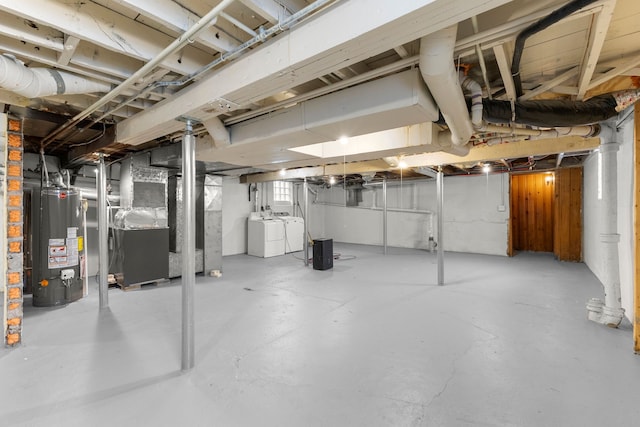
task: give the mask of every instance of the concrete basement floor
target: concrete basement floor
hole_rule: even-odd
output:
[[[436,287],[436,255],[417,250],[392,248],[385,257],[378,247],[337,244],[334,250],[346,259],[336,260],[333,270],[317,272],[292,256],[263,259],[242,255],[225,257],[222,278],[197,277],[196,292],[196,369],[186,374],[180,372],[181,338],[181,301],[179,279],[163,286],[146,286],[134,291],[109,290],[110,310],[99,313],[95,281],[89,297],[61,308],[25,307],[24,342],[18,349],[0,349],[0,425],[15,426],[558,426],[636,425],[640,416],[640,357],[632,352],[632,332],[628,322],[614,330],[587,321],[585,302],[603,292],[600,284],[584,264],[556,262],[551,255],[523,253],[513,258],[449,253],[445,254],[447,286]]]

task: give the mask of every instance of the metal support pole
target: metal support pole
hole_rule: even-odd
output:
[[[442,169],[440,166],[436,177],[437,195],[437,233],[438,237],[437,246],[437,281],[438,285],[444,285],[444,249],[443,226],[443,204],[444,200],[443,189],[443,174]]]
[[[304,265],[307,266],[309,265],[309,257],[308,226],[309,219],[308,210],[308,184],[305,176],[303,187],[304,212]]]
[[[99,257],[98,261],[99,265],[99,306],[100,310],[108,308],[108,224],[107,198],[106,169],[104,161],[104,156],[101,152],[99,155],[97,199],[98,201],[98,239]]]
[[[634,347],[634,352],[640,355],[640,243],[640,149],[640,101],[637,101],[634,106],[634,187],[635,199],[633,204],[634,214],[634,262],[633,262],[635,274],[633,278],[634,290],[634,300],[632,320],[633,325]]]
[[[194,368],[194,299],[195,277],[195,199],[194,195],[195,181],[195,139],[192,132],[192,122],[187,119],[185,132],[182,143],[182,173],[183,221],[182,270],[182,372]]]
[[[388,233],[387,222],[387,181],[385,177],[382,184],[383,196],[383,240],[384,254],[387,255],[387,237]]]

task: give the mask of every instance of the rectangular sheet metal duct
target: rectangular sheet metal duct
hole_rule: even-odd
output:
[[[241,144],[258,143],[266,144],[295,141],[296,146],[336,140],[344,136],[349,137],[420,123],[438,120],[438,110],[417,69],[412,69],[399,74],[386,77],[303,102],[291,107],[230,126],[231,145]]]

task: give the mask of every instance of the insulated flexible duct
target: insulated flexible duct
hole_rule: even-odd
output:
[[[0,55],[0,87],[28,98],[44,97],[59,94],[81,94],[99,92],[107,92],[111,90],[111,86],[108,84],[96,82],[70,73],[58,70],[45,68],[28,68],[24,64],[13,58],[5,55]]]
[[[513,122],[532,126],[551,127],[560,127],[575,126],[596,123],[606,120],[614,116],[635,100],[640,99],[640,90],[631,90],[611,93],[597,96],[585,101],[559,100],[532,100],[515,102],[515,114],[512,113],[511,103],[506,101],[483,99],[483,119],[490,123],[509,123]]]

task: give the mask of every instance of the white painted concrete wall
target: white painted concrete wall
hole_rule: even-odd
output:
[[[506,255],[507,249],[509,207],[508,175],[504,174],[444,177],[444,248],[448,251],[501,255]],[[388,185],[388,246],[428,249],[428,236],[432,233],[436,239],[436,188],[434,180],[404,181],[402,185]],[[378,186],[363,191],[363,199],[358,207],[345,207],[345,192],[339,185],[328,189],[320,190],[317,207],[321,208],[318,214],[324,217],[323,235],[314,237],[328,237],[340,242],[375,245],[383,245],[382,187]]]
[[[618,208],[618,232],[620,236],[619,250],[620,264],[621,298],[626,317],[631,319],[633,315],[633,153],[633,120],[629,119],[620,126],[616,140],[620,143],[620,148],[617,156],[618,166],[617,174]],[[602,222],[600,204],[598,197],[598,153],[589,156],[584,165],[583,212],[584,217],[583,242],[583,257],[585,263],[597,277],[601,279],[604,269],[603,245],[600,241],[600,226]],[[602,299],[604,295],[594,295]]]
[[[222,256],[247,253],[247,220],[254,205],[249,201],[248,190],[248,184],[240,184],[238,177],[225,177],[223,180],[223,189],[222,204],[223,208],[222,215]]]

